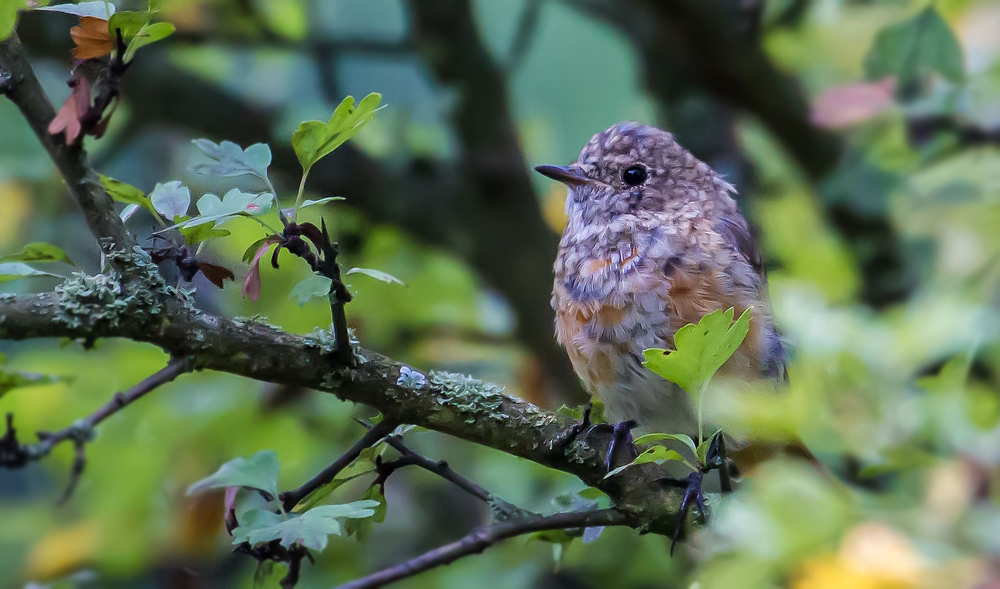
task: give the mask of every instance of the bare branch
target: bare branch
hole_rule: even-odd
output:
[[[179,375],[192,369],[192,365],[186,358],[173,360],[166,366],[127,391],[117,393],[106,403],[92,414],[64,429],[53,433],[43,432],[36,433],[40,441],[36,444],[28,445],[19,443],[13,425],[13,414],[7,414],[7,433],[0,441],[0,468],[20,468],[32,461],[40,460],[49,454],[55,446],[66,441],[73,441],[76,451],[76,456],[72,467],[69,485],[60,500],[60,504],[70,497],[86,465],[85,444],[92,439],[95,427],[111,416],[158,387],[172,381]]]
[[[336,475],[358,458],[362,451],[376,444],[395,429],[396,424],[387,420],[384,420],[373,426],[347,451],[314,477],[298,488],[281,494],[280,498],[286,511],[290,511],[301,501],[314,491],[320,488],[334,479]]]
[[[521,520],[509,520],[478,528],[459,540],[432,550],[410,560],[355,581],[340,585],[335,589],[367,589],[379,587],[414,576],[430,569],[449,564],[463,557],[480,553],[502,540],[535,532],[556,529],[632,525],[627,514],[615,509],[564,513],[546,516],[534,516]]]
[[[410,449],[402,440],[400,436],[393,435],[386,438],[386,443],[400,453],[400,458],[384,462],[376,461],[378,476],[373,484],[378,484],[383,487],[389,476],[398,469],[407,466],[417,466],[434,474],[455,485],[461,489],[485,503],[503,519],[525,513],[524,511],[498,497],[484,488],[456,472],[444,461],[434,461]]]

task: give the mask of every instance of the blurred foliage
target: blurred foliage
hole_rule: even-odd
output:
[[[667,539],[611,528],[593,541],[568,543],[556,573],[546,544],[516,540],[405,582],[400,587],[542,587],[857,588],[992,587],[1000,585],[1000,324],[996,310],[1000,297],[1000,6],[990,0],[868,2],[771,0],[765,6],[762,41],[771,59],[797,78],[814,104],[813,122],[834,128],[847,150],[841,166],[820,183],[809,179],[760,121],[742,114],[736,119],[735,141],[755,173],[740,201],[761,230],[775,315],[793,349],[787,393],[719,380],[703,398],[706,421],[734,434],[778,440],[800,436],[826,466],[823,471],[781,458],[765,464],[732,495],[712,503],[714,518],[670,559]],[[363,433],[351,417],[372,415],[326,395],[283,389],[216,373],[196,373],[167,385],[100,426],[81,484],[69,504],[56,508],[74,455],[68,446],[24,470],[0,472],[0,588],[52,583],[52,587],[252,587],[255,563],[232,553],[223,526],[223,492],[187,495],[184,490],[235,457],[273,450],[280,461],[279,489],[302,484]],[[171,63],[278,115],[268,143],[286,142],[301,120],[327,117],[338,104],[324,93],[324,77],[332,75],[342,95],[381,92],[385,106],[356,143],[391,168],[411,157],[454,159],[459,148],[448,118],[449,99],[414,55],[348,52],[320,68],[299,44],[312,40],[401,42],[409,27],[401,1],[173,0],[158,7],[183,40],[167,41]],[[517,312],[454,253],[429,246],[399,227],[377,224],[348,200],[302,208],[302,221],[326,219],[350,266],[381,269],[407,284],[407,289],[352,274],[349,319],[363,344],[417,365],[474,373],[540,404],[557,405],[537,386],[538,365],[513,335]],[[564,2],[544,2],[532,42],[510,78],[511,102],[528,162],[570,161],[591,134],[620,119],[656,120],[657,102],[642,89],[643,65],[630,40]],[[2,394],[0,412],[14,412],[21,433],[63,428],[164,365],[165,354],[146,345],[104,340],[87,352],[74,342],[0,342],[1,374],[62,376]],[[372,526],[366,542],[334,535],[314,566],[306,565],[300,587],[331,587],[453,539],[489,517],[486,508],[428,473],[403,470],[386,484],[385,521]],[[0,99],[0,253],[14,264],[26,243],[52,243],[89,273],[99,269],[98,251],[42,150],[14,106]],[[132,126],[128,95],[105,137],[87,143],[101,172],[137,187],[141,204],[158,183],[181,180],[195,197],[228,192],[234,181],[187,172],[188,165],[206,160],[189,141],[200,136],[194,129]],[[580,482],[521,460],[425,432],[410,432],[408,443],[526,510],[553,510],[552,497],[581,490]],[[309,273],[302,264],[283,263],[278,271],[263,265],[260,298],[253,304],[231,285],[220,291],[196,276],[198,305],[231,315],[256,316],[301,334],[329,325],[326,302],[291,295]],[[831,229],[830,203],[890,224],[915,262],[912,275],[883,277],[916,285],[908,299],[877,311],[857,302],[864,287],[857,259],[880,244],[855,241]],[[509,54],[525,2],[476,1],[479,30],[498,61]],[[203,250],[205,258],[245,275],[244,248],[265,233],[255,220],[239,217]],[[68,55],[64,59],[36,58],[35,67],[56,105],[67,97]],[[340,484],[331,497],[344,504],[365,498],[373,473]],[[42,275],[0,284],[3,293],[51,289],[60,278]],[[562,193],[545,193],[538,203],[550,227],[560,228]],[[296,178],[275,179],[282,197],[294,201]],[[130,223],[156,230],[150,210],[138,210]],[[71,21],[52,17],[50,27],[67,36]],[[235,180],[235,186],[254,191],[253,179]],[[65,274],[61,261],[42,268]]]

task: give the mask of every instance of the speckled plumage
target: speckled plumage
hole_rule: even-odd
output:
[[[555,329],[586,389],[603,402],[610,417],[616,420],[632,419],[657,431],[693,432],[695,415],[685,392],[642,367],[642,351],[650,347],[672,348],[675,330],[715,310],[735,307],[737,314],[752,306],[751,334],[722,370],[742,377],[779,376],[783,373],[782,350],[768,308],[765,277],[756,245],[732,195],[735,189],[676,142],[669,132],[635,123],[619,123],[594,136],[569,168],[552,168],[570,187],[565,207],[569,220],[559,245],[552,301],[556,314]],[[634,187],[624,181],[623,172],[631,166],[644,166],[648,177]]]

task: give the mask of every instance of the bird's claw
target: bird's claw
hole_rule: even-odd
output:
[[[575,440],[582,435],[586,435],[595,430],[610,430],[612,439],[604,458],[605,469],[610,472],[620,452],[628,451],[627,462],[632,460],[639,454],[632,442],[630,432],[637,424],[635,420],[628,420],[614,424],[600,423],[594,424],[590,422],[593,408],[593,403],[588,403],[585,408],[580,422],[567,429],[556,443],[559,446],[565,448]]]

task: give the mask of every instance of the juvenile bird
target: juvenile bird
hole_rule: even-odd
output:
[[[568,186],[566,209],[568,219],[554,264],[555,278],[551,302],[556,314],[555,329],[588,393],[602,401],[609,417],[617,421],[633,420],[653,431],[692,434],[696,428],[695,412],[686,392],[642,366],[644,348],[673,348],[675,331],[715,310],[734,307],[736,316],[752,307],[749,336],[719,372],[747,379],[784,378],[783,348],[769,310],[764,266],[755,240],[734,199],[735,188],[680,145],[669,131],[626,121],[593,136],[574,163],[566,167],[542,165],[535,170]]]

